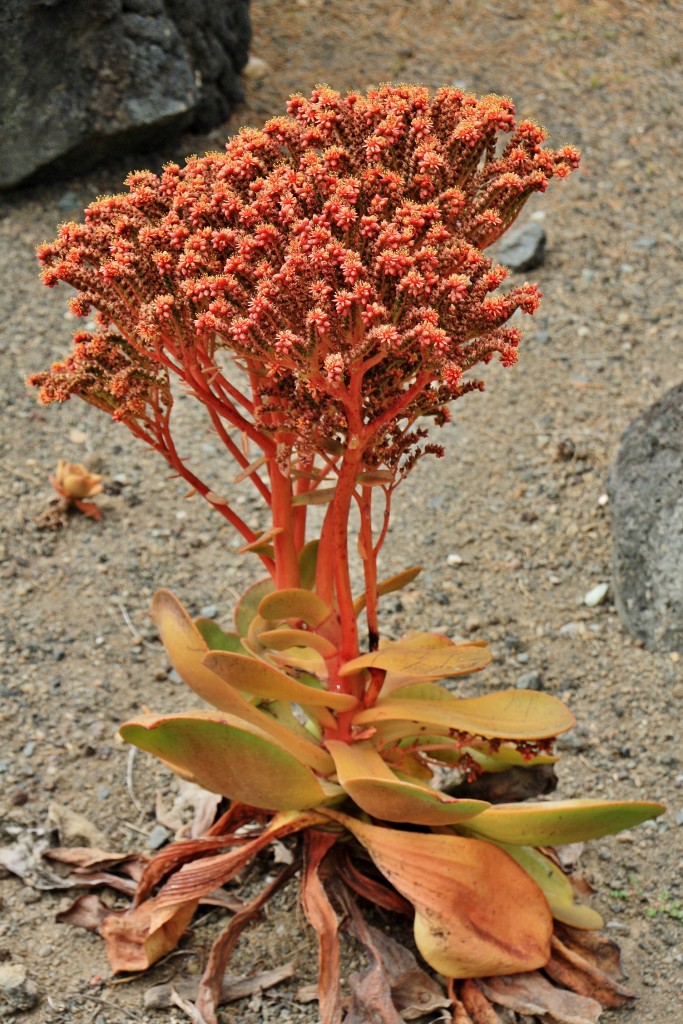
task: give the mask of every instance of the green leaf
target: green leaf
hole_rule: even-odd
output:
[[[458,823],[480,813],[490,805],[485,801],[455,799],[431,788],[398,778],[370,742],[346,743],[328,740],[326,745],[334,760],[339,781],[352,800],[364,811],[373,817],[393,822],[437,827]]]
[[[243,594],[235,608],[234,617],[236,630],[241,637],[246,637],[252,621],[258,612],[258,608],[262,598],[275,589],[275,585],[272,579],[267,578],[249,587]]]
[[[377,596],[380,597],[392,592],[402,589],[410,583],[419,575],[422,570],[421,566],[414,566],[379,582],[377,586]],[[366,606],[367,602],[367,595],[364,593],[354,601],[354,610],[356,615],[360,614]]]
[[[307,542],[300,552],[298,562],[301,588],[312,589],[315,583],[319,543],[318,539]]]
[[[402,722],[412,723],[405,735],[416,735],[433,732],[447,734],[451,729],[487,738],[522,740],[536,740],[550,738],[571,728],[575,722],[573,715],[558,698],[537,691],[507,690],[474,698],[462,699],[456,698],[433,700],[401,700],[391,696],[378,701],[376,705],[355,715],[353,724],[360,726]],[[392,738],[398,738],[401,730],[397,734],[392,730]],[[382,737],[386,742],[387,736],[382,733]]]
[[[603,928],[604,922],[600,914],[589,906],[576,903],[573,888],[570,881],[561,869],[549,858],[536,849],[501,843],[496,844],[512,857],[536,883],[544,894],[547,900],[554,918],[572,927],[587,930]]]
[[[214,621],[204,618],[196,618],[194,623],[205,642],[208,650],[225,650],[243,654],[247,654],[246,650],[243,646],[240,638],[237,634],[224,632]]]
[[[236,689],[245,691],[265,700],[285,700],[307,706],[322,706],[338,711],[350,711],[359,703],[353,695],[309,687],[261,660],[229,652],[209,652],[204,659],[204,665],[223,681]]]
[[[464,675],[484,668],[492,661],[489,649],[473,644],[463,644],[441,643],[437,646],[424,646],[420,643],[408,647],[404,640],[396,643],[388,644],[376,652],[365,654],[346,663],[340,671],[340,675],[344,676],[353,674],[364,668],[374,667],[396,674],[431,679]]]
[[[335,791],[328,786],[323,787],[311,769],[301,763],[292,753],[273,742],[267,734],[229,714],[199,711],[166,716],[143,715],[123,725],[119,731],[124,740],[153,754],[185,777],[190,777],[199,785],[208,790],[249,805],[272,810],[296,810],[315,806],[330,797]]]
[[[546,802],[531,802],[502,804],[489,808],[467,827],[468,832],[494,841],[524,846],[553,846],[590,840],[631,828],[647,820],[657,817],[665,811],[664,805],[653,802],[628,802],[584,799]]]
[[[417,946],[423,957],[436,971],[450,978],[484,977],[524,972],[542,968],[549,959],[553,921],[547,902],[536,883],[504,852],[492,844],[451,835],[421,833],[374,826],[328,808],[320,808],[320,812],[346,827],[367,850],[381,873],[415,908],[414,934]]]
[[[276,590],[264,596],[259,605],[258,612],[263,618],[274,622],[282,620],[295,619],[304,621],[310,628],[315,629],[324,623],[332,614],[332,610],[313,592],[305,589],[294,588]]]

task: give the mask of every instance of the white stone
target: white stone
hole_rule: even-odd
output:
[[[597,585],[587,592],[584,597],[583,602],[587,607],[596,607],[602,604],[605,600],[609,591],[609,583],[602,583]]]

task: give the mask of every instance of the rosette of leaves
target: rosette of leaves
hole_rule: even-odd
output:
[[[346,683],[331,689],[326,665],[337,656],[333,635],[334,612],[310,589],[276,590],[269,579],[250,587],[236,608],[233,633],[204,618],[193,620],[169,590],[156,593],[152,612],[171,663],[187,685],[214,709],[168,715],[144,714],[121,726],[123,739],[157,756],[176,773],[232,800],[229,810],[204,839],[174,844],[150,862],[129,914],[110,917],[102,928],[114,970],[143,969],[174,947],[201,899],[231,879],[260,851],[276,839],[299,832],[303,841],[302,906],[319,935],[321,1021],[340,1021],[337,919],[322,881],[321,864],[334,864],[345,885],[375,904],[412,914],[417,948],[431,968],[452,979],[514,974],[543,968],[550,958],[554,920],[581,930],[601,927],[600,914],[575,899],[573,886],[548,848],[614,833],[662,813],[660,803],[594,800],[513,802],[501,804],[449,795],[434,787],[442,768],[459,768],[469,775],[552,763],[551,741],[574,725],[573,715],[560,700],[543,692],[511,690],[462,699],[451,690],[457,678],[485,668],[491,657],[484,643],[455,643],[437,634],[417,633],[346,663],[337,677]],[[218,944],[203,980],[197,1007],[210,1021],[224,968],[239,931],[253,915],[236,915]],[[410,570],[379,585],[385,591],[404,585],[418,570]],[[247,822],[256,824],[256,832],[243,831]]]

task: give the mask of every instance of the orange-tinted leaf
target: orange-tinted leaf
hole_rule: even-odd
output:
[[[391,770],[370,742],[358,742],[351,744],[329,740],[326,745],[334,760],[340,784],[359,807],[373,817],[395,822],[435,826],[454,824],[468,819],[486,809],[490,804],[475,800],[457,800],[431,788],[399,779]]]
[[[441,643],[437,646],[425,646],[418,644],[408,646],[404,640],[396,643],[388,644],[379,650],[363,655],[346,663],[341,670],[340,675],[350,675],[364,668],[379,668],[396,674],[419,677],[423,679],[433,679],[468,674],[486,667],[491,661],[491,654],[487,648],[472,644],[447,644]]]
[[[260,603],[258,610],[260,615],[265,619],[275,621],[294,619],[303,620],[310,628],[315,629],[327,620],[332,615],[332,610],[312,591],[298,588],[276,590],[264,597]]]
[[[119,732],[126,741],[157,756],[172,768],[210,791],[251,806],[274,810],[299,810],[316,805],[329,797],[329,787],[323,788],[311,769],[299,761],[289,750],[275,744],[266,733],[229,714],[198,711],[167,716],[143,715],[122,726]]]
[[[220,710],[232,714],[264,731],[278,744],[282,745],[300,760],[322,774],[326,774],[334,768],[330,757],[319,747],[295,735],[249,702],[233,687],[224,681],[201,662],[209,653],[205,641],[179,601],[168,590],[160,590],[155,595],[153,605],[153,615],[172,665],[187,684],[202,698]]]
[[[469,832],[494,841],[525,846],[545,846],[562,845],[597,838],[627,829],[664,813],[664,805],[652,802],[627,802],[583,799],[546,802],[501,804],[488,809],[467,827]]]
[[[263,631],[259,635],[259,640],[262,645],[273,650],[283,651],[291,647],[308,647],[320,654],[324,658],[328,658],[337,654],[337,649],[331,641],[310,630],[279,628],[279,629]]]
[[[205,657],[204,664],[215,675],[234,689],[244,690],[264,700],[283,700],[306,705],[327,707],[339,711],[348,711],[357,706],[358,701],[354,696],[310,687],[296,680],[263,661],[258,659],[229,652],[209,652]]]
[[[447,977],[465,978],[522,972],[543,967],[549,958],[552,918],[547,902],[538,887],[506,853],[491,844],[449,835],[424,834],[377,827],[325,808],[323,813],[345,826],[365,847],[381,872],[415,907],[415,941],[422,955],[433,968]]]
[[[532,740],[552,737],[571,728],[575,721],[573,715],[559,699],[551,695],[529,690],[506,690],[476,698],[460,699],[446,693],[442,700],[399,699],[392,696],[379,700],[375,706],[357,714],[353,721],[358,725],[380,725],[384,723],[407,722],[415,723],[418,728],[415,733],[409,730],[405,735],[444,730],[444,734],[453,729],[479,736],[505,739]]]

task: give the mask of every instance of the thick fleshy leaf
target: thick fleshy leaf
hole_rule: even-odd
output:
[[[563,845],[597,838],[631,828],[645,821],[661,815],[666,809],[662,804],[651,802],[627,802],[583,799],[534,803],[530,802],[503,804],[491,807],[466,826],[469,833],[498,842],[527,846],[546,846]]]
[[[537,754],[532,757],[525,757],[512,745],[501,744],[495,753],[491,753],[487,746],[485,751],[477,748],[468,746],[463,748],[463,752],[468,754],[486,773],[506,771],[511,767],[533,767],[539,765],[551,765],[556,763],[560,760],[559,756],[548,754]]]
[[[275,590],[263,598],[258,609],[260,615],[265,619],[275,621],[290,619],[304,620],[311,629],[317,628],[331,616],[332,610],[312,591],[299,588]]]
[[[553,923],[547,901],[536,884],[506,853],[491,844],[449,835],[423,834],[373,826],[326,808],[323,812],[346,827],[367,850],[378,868],[397,890],[413,904],[416,912],[414,930],[417,947],[427,962],[445,977],[462,978],[518,973],[543,967],[549,958]]]
[[[194,620],[194,623],[206,644],[208,650],[218,650],[231,651],[236,653],[247,654],[239,636],[235,633],[227,633],[220,628],[214,621],[206,618],[201,617]]]
[[[314,806],[331,796],[329,785],[325,789],[311,770],[287,750],[275,744],[266,734],[231,715],[212,712],[195,712],[168,716],[142,715],[122,726],[120,732],[124,740],[157,756],[172,768],[192,777],[203,788],[248,805],[273,810],[298,810]]]
[[[380,597],[401,589],[406,586],[416,578],[423,569],[419,566],[414,566],[379,582],[377,586],[377,596]],[[356,615],[360,614],[367,604],[367,595],[364,593],[354,601],[354,608]]]
[[[604,922],[600,914],[589,906],[575,903],[574,890],[569,879],[554,862],[539,851],[530,847],[522,847],[501,843],[497,844],[514,859],[538,885],[546,897],[554,918],[575,928],[592,930],[603,927]]]
[[[364,668],[377,668],[400,675],[415,676],[424,679],[434,679],[468,674],[486,667],[491,661],[491,653],[487,648],[474,644],[463,644],[441,643],[437,646],[408,645],[403,641],[386,645],[378,651],[365,654],[346,663],[340,671],[340,675],[350,675]]]
[[[304,705],[328,707],[338,711],[348,711],[357,706],[357,700],[353,695],[334,692],[307,686],[259,659],[223,651],[210,652],[205,656],[204,665],[223,681],[236,689],[244,690],[264,700],[286,700]]]
[[[391,770],[370,742],[358,742],[351,744],[329,740],[326,745],[335,762],[339,782],[352,799],[360,808],[373,817],[399,823],[439,826],[454,824],[470,818],[486,809],[490,804],[476,800],[458,800],[426,786],[402,780]]]
[[[476,698],[460,699],[447,694],[442,700],[401,700],[392,696],[379,700],[375,706],[358,713],[354,719],[355,725],[376,725],[400,722],[415,723],[415,732],[410,726],[405,735],[418,735],[420,731],[427,733],[444,731],[446,735],[452,729],[478,736],[493,738],[521,740],[535,740],[553,737],[571,728],[575,723],[574,717],[566,706],[555,696],[531,690],[506,690]]]
[[[293,497],[291,503],[294,507],[328,504],[332,501],[336,493],[336,487],[327,487],[299,493]]]
[[[310,630],[279,628],[279,629],[264,631],[259,634],[259,640],[262,645],[273,650],[283,651],[291,647],[311,648],[324,658],[328,658],[337,654],[337,649],[331,641]]]
[[[246,637],[253,618],[257,615],[260,602],[268,594],[276,588],[272,579],[267,578],[252,585],[243,593],[234,610],[234,618],[236,630],[241,637]]]
[[[167,589],[156,592],[153,603],[153,616],[172,665],[181,677],[200,697],[220,710],[232,714],[264,731],[277,743],[284,746],[303,763],[326,775],[333,769],[333,763],[328,754],[319,747],[295,735],[249,702],[235,689],[202,664],[202,660],[209,652],[203,637],[179,601]]]

